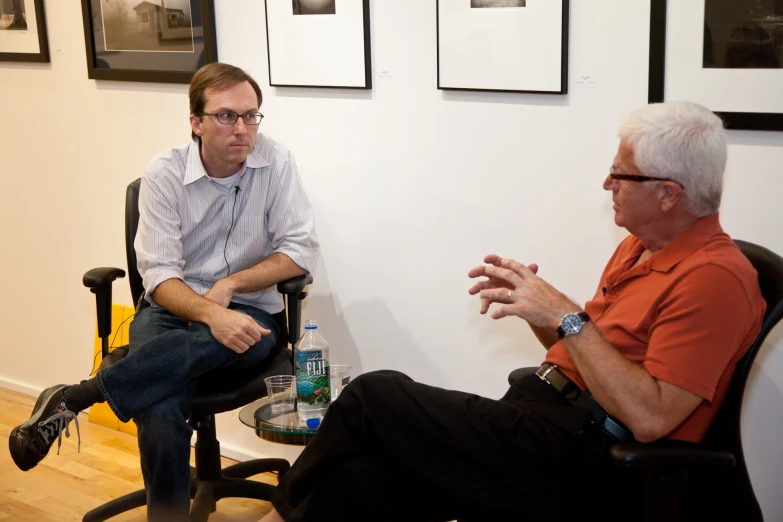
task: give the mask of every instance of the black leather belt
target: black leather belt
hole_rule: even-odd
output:
[[[583,394],[579,387],[564,374],[556,365],[545,363],[536,371],[536,375],[542,380],[554,388],[560,395],[574,403],[589,410],[588,423],[592,426],[598,427],[602,431],[616,441],[634,441],[633,434],[621,422],[608,415],[587,389]]]
[[[580,395],[580,388],[573,382],[555,365],[549,363],[545,363],[536,371],[536,375],[542,380],[554,388],[560,395],[569,400],[574,401],[578,399]]]

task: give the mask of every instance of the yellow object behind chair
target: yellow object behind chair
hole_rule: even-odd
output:
[[[133,307],[112,303],[112,322],[109,340],[110,351],[114,348],[128,344],[129,340],[129,326],[132,321],[131,317],[135,312]],[[94,423],[136,436],[137,430],[135,423],[131,422],[126,423],[120,422],[106,402],[91,406],[88,418],[90,422]],[[97,326],[93,353],[96,368],[101,364],[101,340],[97,333]]]

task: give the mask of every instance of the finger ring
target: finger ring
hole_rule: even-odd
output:
[[[511,297],[512,293],[509,289],[507,296],[508,299],[511,300]]]

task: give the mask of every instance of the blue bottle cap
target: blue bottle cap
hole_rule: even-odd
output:
[[[308,428],[317,428],[320,424],[320,419],[316,417],[317,418],[311,418],[306,420],[306,424]]]

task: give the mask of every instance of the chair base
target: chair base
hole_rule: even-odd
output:
[[[193,501],[190,515],[192,522],[206,522],[210,513],[215,511],[217,501],[223,498],[250,498],[268,501],[275,487],[265,483],[247,479],[247,477],[262,473],[273,471],[281,478],[289,468],[289,463],[283,459],[260,459],[239,463],[225,468],[218,480],[208,480],[198,479],[194,475],[191,479],[191,497]],[[83,522],[102,522],[123,513],[146,505],[146,490],[140,490],[115,499],[92,510],[83,517]]]

